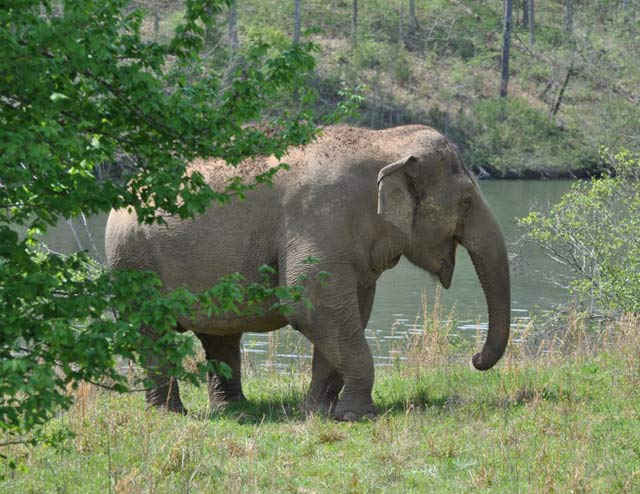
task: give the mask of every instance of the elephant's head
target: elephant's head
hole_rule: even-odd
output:
[[[508,341],[510,328],[510,284],[508,260],[504,241],[495,218],[483,198],[477,184],[464,167],[453,149],[446,143],[436,149],[431,148],[424,156],[416,152],[383,168],[378,174],[378,213],[404,233],[409,241],[403,253],[414,264],[436,275],[445,289],[450,286],[454,269],[456,249],[459,243],[466,248],[473,262],[487,301],[489,318],[489,329],[486,342],[481,352],[475,355],[472,360],[474,367],[480,370],[489,369],[502,357]]]

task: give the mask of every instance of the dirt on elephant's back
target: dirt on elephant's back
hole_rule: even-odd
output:
[[[441,137],[439,133],[433,129],[429,127],[421,125],[406,125],[388,129],[374,130],[363,128],[344,126],[334,126],[322,128],[322,137],[318,140],[317,144],[322,145],[325,150],[330,150],[353,153],[361,149],[365,149],[369,150],[379,147],[383,141],[385,146],[392,147],[393,141],[397,140],[405,143],[408,137],[414,133],[416,140],[429,141],[433,140],[434,135]],[[384,134],[384,139],[381,140],[380,134]]]
[[[267,172],[280,162],[273,157],[256,157],[242,162],[236,166],[230,165],[223,160],[219,159],[205,159],[197,158],[190,162],[187,169],[188,174],[196,172],[202,174],[208,184],[217,190],[222,190],[233,179],[242,179],[242,183],[251,183],[255,177]]]
[[[381,141],[390,146],[394,140],[406,140],[409,134],[416,133],[416,140],[432,138],[429,131],[437,134],[436,130],[420,125],[413,125],[381,130],[373,130],[364,128],[345,126],[332,126],[322,127],[316,140],[303,146],[291,148],[287,154],[280,159],[270,156],[260,156],[246,160],[235,166],[230,165],[220,159],[195,159],[188,165],[188,173],[200,172],[214,189],[221,190],[233,179],[241,179],[246,183],[251,182],[256,176],[266,173],[280,163],[284,163],[299,166],[308,161],[312,155],[321,158],[344,157],[346,153],[353,156],[358,155],[360,151],[366,150],[368,155],[384,154],[384,149],[379,149]],[[380,140],[380,133],[386,134],[384,141]]]

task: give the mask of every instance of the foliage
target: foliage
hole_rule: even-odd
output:
[[[455,120],[454,139],[466,148],[466,159],[470,165],[480,165],[490,170],[494,176],[514,176],[519,170],[525,167],[545,175],[545,169],[554,168],[554,161],[560,159],[566,160],[568,152],[577,162],[584,158],[577,151],[566,149],[566,144],[569,140],[568,132],[563,133],[544,111],[530,106],[527,102],[517,98],[502,99],[497,97],[477,101],[471,108],[457,116]],[[540,160],[540,155],[545,156],[544,162]]]
[[[527,217],[520,220],[520,226],[526,229],[526,239],[541,246],[552,259],[572,270],[577,277],[570,285],[576,293],[606,308],[612,308],[636,313],[640,311],[640,157],[625,150],[610,157],[611,174],[588,182],[576,182],[567,194],[547,211],[532,211]]]
[[[135,211],[141,223],[162,222],[162,214],[188,218],[202,211],[212,201],[227,202],[260,183],[270,183],[274,170],[258,176],[250,183],[232,182],[227,190],[211,191],[200,174],[185,175],[185,164],[194,157],[223,158],[233,165],[256,154],[282,156],[288,146],[308,142],[314,135],[310,94],[304,84],[314,66],[314,45],[308,42],[274,48],[259,39],[244,45],[243,64],[226,75],[201,63],[205,32],[215,15],[222,12],[229,0],[186,0],[184,15],[166,42],[150,41],[142,37],[143,14],[126,0],[21,0],[0,9],[0,284],[0,433],[15,435],[34,433],[61,408],[69,407],[71,398],[66,388],[75,388],[80,380],[98,382],[123,392],[128,384],[119,371],[122,358],[140,362],[149,351],[175,365],[175,375],[193,382],[204,376],[207,366],[202,365],[194,372],[185,371],[181,358],[193,351],[190,340],[172,331],[177,318],[198,303],[208,312],[254,310],[261,304],[299,303],[303,300],[301,287],[285,292],[268,286],[246,285],[242,279],[232,275],[204,294],[189,294],[185,289],[165,294],[158,279],[150,273],[120,272],[111,275],[95,265],[85,252],[65,257],[37,247],[39,235],[61,218],[125,208]],[[114,162],[124,163],[122,180],[96,180],[94,168]],[[269,102],[293,93],[299,98],[293,110],[271,111]],[[139,333],[140,325],[153,326],[158,336],[153,340]]]

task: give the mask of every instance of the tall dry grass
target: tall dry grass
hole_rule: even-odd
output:
[[[539,365],[555,365],[568,359],[582,359],[604,352],[615,352],[627,361],[629,368],[638,371],[640,364],[640,314],[613,314],[597,317],[570,305],[566,310],[556,312],[545,318],[541,317],[519,322],[512,326],[510,341],[500,366],[508,368]],[[407,377],[435,370],[443,371],[467,362],[472,354],[482,348],[487,334],[479,321],[474,335],[461,335],[456,327],[455,307],[446,312],[441,300],[441,289],[437,287],[430,307],[427,291],[422,294],[421,312],[415,318],[417,330],[405,333],[403,338],[382,341],[383,336],[375,333],[369,342],[374,354],[387,352],[394,363],[393,371]],[[312,346],[301,334],[289,327],[268,334],[267,344],[259,358],[254,357],[252,352],[242,351],[243,375],[252,378],[267,374],[274,379],[290,386],[292,382],[307,381],[310,375]],[[81,416],[88,399],[93,399],[98,391],[91,385],[84,383],[73,392]],[[197,344],[198,351],[195,355],[187,358],[186,367],[195,369],[195,364],[205,359],[204,352]],[[140,371],[129,368],[130,375],[137,375]],[[397,328],[391,328],[391,336],[397,336]],[[252,343],[244,343],[244,349],[250,348]],[[300,391],[298,386],[290,392]]]

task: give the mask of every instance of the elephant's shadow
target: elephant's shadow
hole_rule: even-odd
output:
[[[208,410],[202,414],[198,414],[198,418],[213,420],[224,418],[243,424],[281,423],[301,421],[306,418],[301,406],[301,399],[292,397],[288,398],[278,397],[271,399],[264,399],[233,402]]]
[[[506,393],[490,396],[479,395],[474,397],[456,393],[455,390],[447,394],[422,392],[401,396],[388,396],[380,395],[374,400],[378,411],[378,417],[385,415],[398,415],[429,410],[440,415],[457,414],[462,408],[492,410],[508,410],[525,406],[530,403],[542,400],[555,403],[575,398],[570,391],[544,387],[542,390],[529,389],[525,387],[514,393]],[[266,397],[231,403],[213,410],[209,410],[195,416],[201,419],[217,420],[223,418],[243,424],[284,423],[307,421],[308,416],[304,411],[302,395],[293,394],[288,396]]]
[[[196,414],[199,419],[218,420],[223,418],[235,421],[241,424],[288,423],[305,421],[309,416],[304,410],[303,401],[299,396],[293,396],[285,398],[279,397],[234,402]],[[387,415],[404,414],[408,412],[429,409],[438,409],[443,413],[452,412],[457,408],[464,405],[464,401],[460,396],[453,394],[449,396],[439,396],[435,397],[423,396],[409,400],[399,398],[395,399],[385,399],[383,403],[376,403],[378,416]]]

